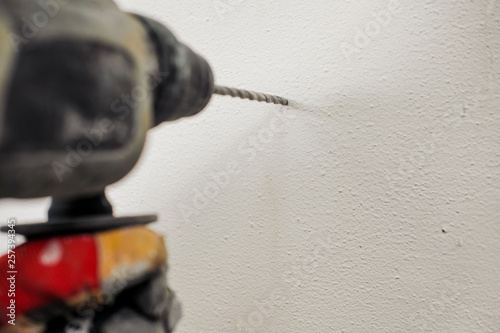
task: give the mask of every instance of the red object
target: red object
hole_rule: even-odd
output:
[[[62,237],[30,242],[15,248],[15,268],[11,270],[9,259],[7,255],[0,258],[0,327],[6,324],[10,319],[7,315],[8,307],[11,303],[11,299],[15,300],[15,314],[17,319],[28,312],[55,302],[73,297],[84,291],[98,288],[99,284],[97,252],[95,238],[89,234],[84,236]],[[7,273],[14,270],[18,273]],[[16,278],[8,281],[9,277]]]

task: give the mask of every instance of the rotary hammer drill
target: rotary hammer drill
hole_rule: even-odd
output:
[[[216,86],[211,68],[204,59],[176,39],[165,26],[146,17],[121,11],[112,0],[0,0],[0,198],[28,198],[53,197],[46,223],[20,224],[13,218],[1,230],[8,234],[7,254],[0,258],[0,332],[105,332],[109,333],[146,332],[171,332],[180,316],[180,307],[165,281],[167,254],[162,237],[144,226],[156,220],[156,215],[116,217],[105,195],[105,187],[121,179],[133,168],[142,153],[147,130],[162,123],[195,115],[206,107],[214,93],[277,104],[288,105],[287,99],[276,96]],[[16,247],[16,233],[25,236],[27,242]]]
[[[179,318],[180,310],[165,280],[167,253],[161,236],[147,229],[144,225],[155,220],[157,216],[115,217],[105,195],[105,187],[123,178],[134,166],[141,154],[148,129],[162,123],[197,114],[207,105],[215,89],[211,68],[205,60],[175,38],[167,28],[154,20],[121,11],[112,0],[0,0],[0,198],[26,198],[53,197],[47,223],[17,226],[14,219],[1,229],[8,234],[8,253],[0,259],[0,332],[68,332],[76,330],[94,332],[170,332]],[[14,247],[16,232],[28,238],[25,244]]]

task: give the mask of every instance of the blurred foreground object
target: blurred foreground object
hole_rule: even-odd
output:
[[[10,257],[0,257],[0,332],[91,332],[100,333],[171,332],[181,313],[166,285],[166,252],[160,237],[142,226],[157,220],[155,215],[116,217],[105,195],[105,187],[123,178],[134,167],[142,152],[148,130],[162,123],[195,115],[206,107],[214,93],[270,103],[288,105],[288,100],[277,96],[230,88],[215,86],[212,70],[205,60],[175,38],[167,28],[154,20],[121,11],[112,0],[1,0],[0,5],[0,198],[37,198],[51,196],[52,200],[47,222],[17,226],[14,233],[26,236],[28,242],[16,249],[16,264],[20,272],[15,278],[16,326],[8,324],[6,310],[14,298],[7,292],[10,285],[7,278]],[[1,227],[2,232],[8,232],[10,227]],[[79,307],[89,305],[84,311]]]
[[[14,280],[8,280],[12,275],[3,270],[0,273],[0,332],[23,332],[30,329],[36,332],[67,332],[73,331],[104,332],[171,332],[180,315],[180,307],[171,291],[167,287],[165,278],[167,254],[163,238],[143,227],[133,227],[92,235],[84,235],[57,237],[29,242],[16,248],[16,259],[19,271]],[[15,299],[14,310],[9,318],[8,306],[10,299]],[[0,257],[0,267],[7,267],[7,256]],[[15,319],[16,325],[7,324],[11,317]],[[9,291],[16,293],[14,298],[9,295]]]
[[[156,216],[115,217],[111,206],[104,194],[105,187],[123,178],[134,166],[141,154],[147,131],[165,121],[172,121],[197,114],[208,104],[214,90],[213,75],[208,63],[176,39],[167,28],[152,20],[123,12],[110,0],[77,1],[55,0],[6,0],[0,2],[0,198],[26,198],[53,197],[47,223],[17,226],[16,233],[26,235],[28,242],[16,249],[15,258],[19,273],[15,277],[15,298],[8,295],[8,257],[1,258],[0,332],[74,332],[78,325],[83,326],[82,332],[170,332],[181,315],[166,284],[166,252],[161,237],[141,226],[156,220]],[[8,324],[6,310],[12,299],[16,302],[16,326]]]
[[[214,91],[213,74],[207,62],[176,39],[167,28],[152,20],[123,12],[110,0],[79,1],[33,0],[0,1],[0,197],[32,198],[50,196],[78,196],[101,192],[106,186],[123,178],[134,166],[141,154],[147,131],[152,127],[166,121],[172,121],[197,114],[207,105]]]

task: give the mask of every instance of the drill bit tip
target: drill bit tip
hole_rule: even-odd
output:
[[[243,99],[253,100],[261,102],[276,104],[280,104],[285,106],[289,105],[289,101],[283,97],[261,93],[245,90],[232,88],[221,86],[216,86],[214,92],[214,93],[219,95],[235,97]]]

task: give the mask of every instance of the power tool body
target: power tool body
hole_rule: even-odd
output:
[[[35,198],[52,196],[52,203],[46,222],[2,227],[13,242],[15,233],[25,235],[28,241],[14,249],[0,259],[0,332],[64,332],[74,330],[93,332],[170,332],[179,318],[180,309],[166,283],[166,251],[161,237],[143,226],[156,220],[155,215],[116,217],[105,195],[105,187],[124,177],[133,167],[141,155],[148,129],[167,121],[172,121],[197,114],[207,105],[214,91],[214,77],[207,62],[175,38],[167,28],[155,21],[143,16],[122,12],[112,0],[1,0],[0,5],[0,198]],[[17,275],[8,267],[15,264]]]
[[[288,100],[282,97],[214,85],[214,76],[207,61],[177,40],[167,28],[158,22],[140,15],[122,12],[112,0],[0,0],[0,198],[28,198],[53,197],[46,222],[17,225],[14,219],[0,230],[8,234],[8,254],[0,258],[0,333],[22,333],[83,332],[102,333],[171,332],[180,318],[180,307],[166,283],[167,256],[162,237],[147,229],[146,224],[156,221],[156,215],[116,217],[104,189],[127,175],[141,156],[148,130],[160,124],[195,115],[205,108],[214,94],[224,95],[274,104],[288,105]],[[27,242],[15,248],[15,234],[26,236]]]

